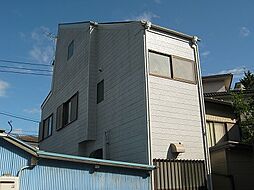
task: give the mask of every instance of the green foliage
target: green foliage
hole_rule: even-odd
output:
[[[252,73],[248,70],[248,71],[243,74],[245,74],[244,78],[239,81],[242,83],[246,90],[254,90],[254,74]]]
[[[239,92],[241,93],[234,93],[233,96],[233,101],[234,109],[238,119],[242,134],[242,141],[249,144],[254,144],[254,96],[250,97],[244,96],[244,91]],[[244,86],[246,90],[254,90],[254,74],[249,71],[245,72],[245,76],[240,81]]]

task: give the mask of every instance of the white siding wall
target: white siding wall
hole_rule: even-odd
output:
[[[145,93],[144,49],[143,40],[144,30],[140,23],[126,23],[128,24],[105,25],[101,25],[97,28],[96,41],[97,46],[96,51],[98,68],[102,68],[103,71],[98,73],[97,83],[104,79],[104,100],[97,105],[96,125],[97,129],[97,136],[94,148],[95,149],[104,147],[103,146],[104,131],[109,131],[109,138],[108,157],[109,159],[142,163],[148,163],[147,140],[147,129]]]
[[[170,143],[177,143],[181,142],[185,147],[185,153],[180,154],[177,158],[184,159],[204,159],[204,154],[201,127],[201,120],[199,104],[198,90],[197,85],[149,75],[149,95],[150,117],[150,124],[152,144],[152,158],[167,158]],[[147,32],[147,49],[152,50],[170,55],[174,55],[189,59],[194,61],[194,51],[190,46],[188,41],[180,40],[176,38],[164,35],[159,35],[152,32]]]
[[[40,143],[40,147],[49,151],[59,152],[73,154],[80,154],[84,156],[89,156],[91,152],[104,147],[104,132],[108,130],[110,139],[108,147],[108,159],[141,163],[148,163],[147,123],[146,112],[145,89],[144,38],[144,29],[139,22],[134,23],[97,25],[93,31],[91,37],[91,45],[89,50],[89,26],[79,27],[71,26],[59,30],[59,37],[57,45],[56,60],[52,95],[42,109],[42,120],[53,112],[54,114],[54,127],[52,136],[46,139]],[[59,131],[55,131],[56,121],[56,110],[58,106],[70,98],[78,90],[79,94],[78,120],[72,123]],[[96,105],[96,84],[104,79],[104,100]],[[68,44],[74,39],[75,47],[74,54],[70,61],[66,61]],[[100,67],[103,72],[98,72]]]
[[[86,136],[88,111],[87,107],[88,91],[88,56],[89,24],[78,24],[71,27],[67,26],[59,26],[56,54],[56,59],[54,69],[54,76],[52,94],[42,109],[42,120],[48,117],[53,112],[53,134],[49,137],[40,143],[40,148],[50,151],[62,153],[74,154],[78,155],[78,142],[82,141]],[[56,113],[57,107],[72,97],[78,90],[79,94],[78,101],[80,103],[78,107],[78,119],[72,123],[58,131],[56,131]],[[68,45],[74,39],[74,54],[67,62],[67,55]]]

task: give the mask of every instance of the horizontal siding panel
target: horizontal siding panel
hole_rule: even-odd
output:
[[[155,76],[149,75],[149,99],[150,117],[152,153],[152,158],[172,158],[168,151],[171,143],[177,143],[181,142],[185,147],[185,153],[180,154],[177,158],[192,159],[203,159],[204,157],[201,124],[201,120],[199,103],[198,88],[196,84],[193,84]],[[181,40],[175,37],[165,35],[161,35],[151,32],[147,32],[147,46],[148,50],[152,50],[170,55],[175,55],[187,59],[194,60],[194,52],[188,41]]]

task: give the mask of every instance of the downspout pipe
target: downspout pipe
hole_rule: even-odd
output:
[[[33,166],[25,166],[23,167],[18,171],[16,176],[19,177],[20,177],[23,171],[27,169],[32,169],[35,167]]]
[[[205,158],[207,175],[208,179],[208,189],[211,190],[213,189],[212,182],[211,169],[211,165],[209,149],[207,139],[206,125],[205,106],[203,91],[202,79],[201,74],[201,69],[200,62],[199,51],[197,42],[200,41],[197,36],[193,36],[192,43],[191,47],[194,49],[194,53],[197,67],[197,71],[198,91],[200,107],[201,121],[202,133],[204,149],[204,154]]]
[[[36,157],[32,157],[30,161],[30,165],[25,166],[21,167],[19,171],[17,172],[16,177],[19,177],[19,179],[24,170],[28,169],[32,169],[36,166],[38,161]]]

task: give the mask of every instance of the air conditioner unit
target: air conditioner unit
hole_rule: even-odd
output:
[[[19,179],[18,177],[10,176],[0,176],[0,190],[19,190]]]

